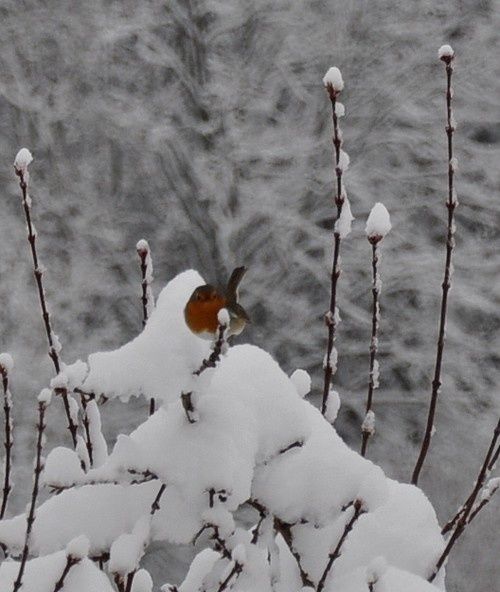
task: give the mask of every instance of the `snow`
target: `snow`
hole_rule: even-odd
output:
[[[69,487],[82,481],[84,477],[84,473],[81,467],[80,460],[76,452],[68,448],[62,447],[56,447],[48,454],[46,461],[43,476],[43,480],[46,485],[60,488]]]
[[[277,578],[275,591],[298,590],[302,586],[295,562],[282,535],[274,536],[273,517],[293,526],[294,545],[313,581],[318,582],[331,551],[354,513],[354,502],[359,503],[364,513],[358,518],[324,588],[342,589],[341,582],[364,581],[376,558],[384,555],[389,569],[384,573],[379,569],[379,582],[420,581],[428,575],[444,544],[433,508],[419,489],[387,479],[381,468],[349,448],[332,427],[340,402],[338,394],[331,390],[326,417],[302,397],[310,388],[309,375],[299,369],[289,378],[266,351],[248,344],[232,346],[216,365],[196,379],[196,423],[188,423],[180,398],[183,387],[193,383],[192,372],[206,355],[209,346],[190,333],[183,321],[183,305],[201,279],[195,272],[185,272],[173,280],[161,293],[156,310],[141,335],[115,352],[96,354],[89,357],[90,372],[83,385],[106,383],[109,388],[96,390],[123,396],[141,384],[143,394],[146,375],[154,376],[155,393],[164,404],[130,434],[120,434],[109,456],[103,439],[102,458],[85,474],[78,464],[85,447],[80,438],[77,452],[57,447],[47,456],[45,483],[69,488],[39,504],[29,546],[33,555],[50,555],[72,547],[83,550],[83,542],[75,543],[75,537],[87,536],[91,556],[110,551],[109,571],[123,576],[137,569],[149,541],[190,544],[203,527],[208,527],[208,542],[215,527],[232,558],[222,558],[214,551],[205,550],[196,557],[179,592],[190,592],[199,588],[216,589],[237,563],[244,567],[233,583],[233,591],[253,590],[271,592],[271,577]],[[234,522],[234,512],[247,505],[249,499],[263,505],[271,515],[262,525],[260,545],[251,544],[251,533]],[[22,515],[0,522],[0,540],[15,553],[23,547],[26,518]],[[93,444],[102,437],[97,405],[91,400],[87,408]],[[151,507],[163,484],[167,484],[159,501],[159,508],[152,516]],[[143,589],[151,587],[145,574]],[[158,477],[140,483],[145,475]],[[127,366],[135,362],[135,375]]]
[[[0,355],[0,366],[5,370],[7,374],[11,372],[13,370],[14,366],[14,361],[12,357],[9,353],[3,353],[1,354]]]
[[[144,569],[139,569],[135,574],[132,585],[131,592],[152,592],[153,586],[153,582],[151,577],[149,573]]]
[[[445,44],[440,47],[438,51],[438,55],[439,59],[448,58],[453,58],[454,56],[454,51],[450,45]]]
[[[452,157],[449,163],[452,171],[455,172],[458,170],[458,160],[456,157]]]
[[[88,539],[85,535],[80,535],[70,541],[66,547],[66,555],[75,559],[80,560],[87,556],[89,552],[90,547],[90,543]]]
[[[386,235],[391,229],[390,215],[385,206],[378,201],[371,210],[367,221],[365,231],[369,239],[370,238],[379,238],[379,240],[385,237]]]
[[[371,410],[366,413],[364,420],[362,424],[362,431],[371,434],[369,435],[373,435],[375,431],[375,413]]]
[[[336,419],[340,408],[341,402],[339,394],[336,390],[330,389],[329,395],[328,397],[326,410],[325,414],[325,418],[330,424],[334,423]]]
[[[94,399],[87,403],[86,412],[89,424],[89,433],[90,441],[92,446],[93,466],[98,467],[102,465],[106,460],[108,456],[107,443],[101,431],[101,418],[98,406],[96,400]]]
[[[228,327],[230,322],[230,316],[228,311],[226,308],[222,308],[218,313],[217,317],[219,325],[223,326]]]
[[[195,288],[205,283],[197,272],[190,270],[179,275],[167,285],[160,294],[155,309],[142,333],[132,341],[114,351],[91,354],[88,359],[89,373],[82,385],[83,390],[105,395],[110,398],[118,397],[125,401],[131,397],[142,395],[164,401],[172,401],[178,398],[190,374],[209,353],[209,343],[196,337],[190,332],[185,323],[183,313],[185,305]]]
[[[339,234],[340,238],[343,239],[349,235],[351,231],[352,222],[355,218],[352,214],[349,201],[346,197],[343,204],[341,214],[339,218],[335,223],[334,232]]]
[[[325,87],[331,86],[334,91],[341,92],[344,87],[344,82],[340,71],[338,67],[330,67],[326,73],[323,79],[323,83]]]
[[[52,396],[52,390],[48,388],[43,388],[45,389],[42,389],[37,398],[39,403],[43,403],[46,406],[50,404]]]
[[[18,152],[15,158],[14,165],[15,169],[19,172],[26,173],[28,165],[33,161],[32,153],[26,148],[21,148]]]
[[[349,169],[350,159],[348,153],[341,149],[339,155],[339,161],[337,165],[337,167],[340,171],[345,172]]]
[[[135,525],[131,534],[122,534],[115,540],[111,546],[109,564],[108,568],[111,573],[124,576],[137,569],[150,535],[150,526],[148,517],[142,517]]]
[[[300,369],[296,369],[290,377],[292,383],[295,387],[298,395],[302,398],[306,396],[310,392],[311,388],[311,378],[307,371]]]
[[[64,550],[47,556],[33,559],[27,562],[22,582],[22,592],[53,592],[56,583],[60,578],[66,564],[66,555]],[[74,592],[115,592],[113,587],[105,574],[89,559],[83,558],[80,562],[72,567],[65,579],[65,585],[63,590]],[[17,577],[19,566],[18,561],[4,561],[0,566],[0,590],[12,590],[13,584]]]
[[[137,243],[136,246],[136,250],[137,250],[139,254],[144,255],[149,254],[150,250],[148,242],[144,239],[140,239]]]
[[[335,104],[335,112],[336,116],[340,118],[345,116],[345,108],[344,104],[338,101]]]

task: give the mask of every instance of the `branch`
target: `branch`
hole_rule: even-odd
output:
[[[495,448],[500,437],[500,418],[494,431],[492,439],[473,489],[465,503],[454,518],[442,530],[447,532],[454,527],[453,531],[444,550],[436,563],[433,571],[428,579],[431,583],[445,562],[455,544],[462,534],[470,522],[485,504],[474,507],[477,497],[483,486],[488,472],[491,460],[495,453]]]
[[[362,425],[362,435],[361,456],[365,457],[369,438],[374,432],[374,417],[372,409],[374,391],[378,386],[378,362],[376,362],[376,358],[378,347],[378,334],[380,311],[379,302],[380,284],[377,266],[378,261],[377,248],[377,244],[383,238],[380,236],[375,236],[368,239],[372,246],[372,295],[373,299],[372,310],[372,326],[370,350],[369,375],[368,391],[367,398],[365,419]],[[376,374],[376,364],[377,366],[377,377]]]
[[[64,581],[72,567],[79,563],[80,559],[68,555],[66,561],[65,567],[60,578],[56,583],[54,587],[53,592],[59,592],[64,586]]]
[[[327,348],[324,366],[324,383],[321,414],[325,415],[328,404],[328,400],[332,378],[336,368],[336,360],[332,366],[332,354],[336,337],[336,328],[338,323],[337,304],[337,285],[340,274],[340,267],[339,263],[341,239],[340,231],[337,227],[334,232],[334,247],[331,277],[331,289],[329,310],[324,317],[328,330]],[[335,202],[337,209],[337,222],[340,219],[345,198],[345,193],[343,189],[342,176],[343,171],[340,162],[342,139],[338,121],[337,98],[343,87],[343,83],[340,78],[341,85],[326,81],[326,76],[324,81],[331,102],[333,125],[333,142],[335,154],[334,159],[336,182],[336,189]]]
[[[448,143],[448,198],[446,204],[448,212],[445,270],[442,286],[442,295],[440,317],[434,375],[432,386],[431,397],[426,427],[419,456],[417,460],[411,480],[412,484],[417,485],[420,473],[429,449],[433,430],[437,401],[441,384],[441,370],[445,339],[448,293],[451,287],[452,265],[452,255],[455,245],[455,228],[454,213],[458,203],[454,187],[454,175],[456,167],[456,160],[453,156],[453,133],[455,129],[455,123],[452,110],[452,99],[453,93],[451,83],[453,68],[454,51],[449,48],[451,52],[445,55],[440,55],[440,59],[445,63],[446,68],[447,84],[446,96],[447,118],[446,131]]]
[[[213,350],[208,359],[203,360],[199,369],[193,372],[194,375],[199,376],[208,368],[215,368],[220,359],[224,346],[226,342],[226,331],[228,327],[229,323],[223,323],[219,322],[217,330],[217,337],[214,343]]]
[[[160,488],[151,506],[150,513],[151,516],[155,516],[154,515],[160,508],[160,501],[166,488],[166,484],[163,483]]]
[[[50,395],[51,393],[49,389],[43,389],[38,398],[38,416],[37,433],[36,456],[33,485],[31,500],[27,521],[25,536],[25,541],[18,573],[17,577],[14,583],[13,592],[17,592],[22,587],[22,580],[29,552],[29,548],[30,538],[35,517],[35,510],[39,487],[39,481],[40,475],[43,469],[42,455],[44,430],[46,426],[44,422],[45,414],[46,409],[50,401]]]
[[[274,529],[282,536],[298,566],[302,584],[304,587],[308,586],[313,587],[314,585],[308,573],[302,568],[301,557],[297,550],[294,548],[293,543],[292,525],[286,523],[274,516]]]
[[[153,279],[153,268],[150,248],[148,242],[143,239],[137,242],[136,248],[140,261],[142,294],[141,298],[143,314],[142,326],[145,327],[149,317],[154,307],[154,300],[151,288],[151,284]],[[155,411],[155,400],[152,396],[150,399],[149,415],[152,415]]]
[[[12,397],[9,388],[9,365],[11,368],[12,358],[7,354],[0,355],[0,373],[2,377],[2,381],[4,398],[4,403],[3,407],[4,411],[5,430],[4,433],[5,437],[4,442],[5,453],[4,470],[4,479],[2,501],[0,512],[0,520],[3,519],[7,508],[8,499],[12,486],[10,481],[11,469],[11,452],[13,445],[13,438],[12,433],[13,427],[11,415],[12,401]]]
[[[324,571],[318,583],[317,592],[321,592],[325,585],[326,579],[334,563],[340,556],[342,547],[349,533],[360,516],[366,511],[362,509],[362,505],[359,500],[355,500],[353,504],[354,510],[352,517],[346,524],[343,532],[334,550],[329,555],[329,559]]]
[[[28,166],[32,159],[31,155],[26,149],[22,149],[16,157],[14,166],[15,172],[18,177],[22,195],[22,201],[28,232],[28,240],[30,247],[33,262],[34,272],[42,314],[42,317],[47,337],[49,348],[48,354],[53,363],[57,376],[60,372],[61,366],[59,356],[60,344],[51,326],[50,317],[47,307],[46,298],[42,280],[43,272],[42,268],[39,263],[36,247],[36,232],[32,223],[31,216],[31,198],[28,194],[28,183],[29,179]],[[62,398],[74,448],[76,448],[76,436],[77,428],[72,419],[69,407],[68,397],[67,393],[63,393]],[[30,159],[26,161],[26,155],[23,151],[27,152]]]

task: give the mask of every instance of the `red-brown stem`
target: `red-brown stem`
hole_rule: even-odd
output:
[[[341,239],[339,231],[334,231],[334,247],[331,277],[331,284],[330,305],[329,310],[325,316],[325,322],[328,329],[327,348],[324,366],[324,383],[322,403],[322,414],[326,414],[331,383],[334,372],[331,362],[331,357],[336,337],[336,329],[337,321],[336,317],[337,285],[340,274],[339,260]],[[337,221],[340,218],[344,201],[344,196],[342,188],[342,171],[339,166],[340,156],[340,151],[342,143],[339,129],[338,118],[336,111],[336,104],[338,92],[334,90],[333,85],[328,85],[327,88],[332,107],[333,130],[333,142],[335,154],[334,160],[335,164],[336,186],[336,190],[335,203],[337,207]]]
[[[495,453],[495,446],[500,436],[500,418],[493,432],[493,436],[473,488],[472,491],[467,499],[455,515],[442,529],[442,535],[446,534],[454,527],[465,512],[471,512],[472,507],[479,492],[484,485],[492,468],[492,462],[495,458],[495,454],[498,456],[498,449]]]
[[[53,363],[56,373],[59,374],[61,366],[59,356],[56,348],[54,342],[52,329],[44,291],[42,278],[43,272],[39,264],[36,246],[36,235],[33,231],[28,193],[27,192],[27,184],[22,170],[15,169],[16,174],[20,179],[19,183],[22,193],[22,203],[25,215],[28,233],[28,240],[30,247],[34,269],[34,274],[36,282],[41,310],[49,347],[48,354]],[[67,392],[62,394],[62,398],[68,423],[68,428],[70,432],[74,448],[76,448],[76,435],[77,429],[72,420],[69,405]]]
[[[431,397],[426,427],[419,456],[416,463],[411,480],[412,484],[417,485],[421,470],[427,455],[430,446],[439,391],[441,384],[441,370],[445,339],[448,295],[451,284],[452,255],[455,243],[454,238],[454,214],[457,204],[454,194],[453,136],[454,129],[452,109],[452,92],[451,81],[453,69],[452,61],[454,57],[448,57],[444,60],[446,64],[447,86],[446,96],[447,116],[447,122],[446,129],[448,149],[448,198],[446,205],[448,212],[445,270],[442,286],[442,295],[439,328],[434,375],[432,386]]]
[[[142,294],[141,299],[143,313],[142,326],[145,327],[148,319],[148,310],[149,304],[148,293],[149,283],[147,274],[148,268],[147,261],[147,257],[150,253],[149,249],[141,248],[137,248],[137,252],[140,260]],[[153,415],[155,411],[155,398],[151,396],[149,406],[149,416]]]
[[[64,587],[65,579],[72,567],[79,563],[80,559],[75,558],[68,554],[66,561],[65,567],[60,578],[56,583],[54,587],[53,592],[58,592]]]
[[[299,571],[303,587],[309,586],[313,587],[314,585],[310,577],[303,567],[301,557],[300,555],[293,545],[292,525],[286,523],[275,517],[274,520],[274,530],[280,534],[287,545],[292,555],[296,561]]]
[[[372,327],[370,349],[369,374],[368,390],[366,408],[366,414],[372,410],[373,400],[373,395],[375,388],[374,372],[376,357],[378,346],[379,311],[379,298],[378,275],[377,263],[378,263],[377,245],[380,239],[376,240],[377,237],[369,238],[372,248],[372,295],[373,299],[372,308]],[[372,430],[366,429],[362,426],[362,436],[361,455],[365,457],[369,438],[372,434]]]
[[[4,411],[5,431],[5,438],[4,443],[5,451],[4,480],[2,502],[0,512],[0,520],[3,519],[6,511],[9,495],[12,487],[10,483],[11,465],[11,452],[13,445],[11,410],[11,397],[9,389],[9,383],[8,370],[4,366],[0,365],[0,371],[2,379],[4,398],[4,403],[3,407]]]
[[[25,535],[25,540],[19,569],[17,577],[14,583],[13,592],[17,592],[22,587],[22,580],[29,552],[29,546],[32,529],[35,518],[35,511],[39,488],[39,483],[40,475],[43,469],[42,461],[43,435],[45,427],[44,421],[46,408],[46,403],[40,401],[38,404],[37,444],[36,445],[36,457],[33,486],[30,507],[27,518],[27,523]]]
[[[349,533],[358,519],[364,512],[360,501],[356,500],[353,505],[354,509],[352,517],[346,524],[343,532],[334,550],[329,555],[329,559],[324,571],[319,581],[317,588],[317,592],[322,592],[325,585],[326,579],[334,563],[340,556],[342,547]]]
[[[476,499],[483,486],[488,473],[488,469],[491,459],[494,454],[497,442],[500,437],[500,419],[494,431],[492,439],[473,489],[469,497],[460,511],[459,509],[459,515],[455,522],[456,522],[453,532],[450,537],[444,550],[438,560],[431,575],[429,576],[428,581],[432,582],[441,568],[444,564],[452,549],[470,521],[471,516]]]

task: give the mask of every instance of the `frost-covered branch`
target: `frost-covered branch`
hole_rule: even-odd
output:
[[[44,438],[45,422],[45,414],[47,406],[50,404],[51,396],[51,391],[48,389],[43,389],[38,397],[38,417],[37,432],[36,455],[31,501],[27,518],[24,545],[17,577],[14,583],[13,592],[17,592],[21,588],[23,576],[29,552],[30,537],[35,519],[35,511],[39,488],[40,475],[43,469],[43,464],[42,455]]]
[[[12,486],[10,481],[11,473],[11,456],[13,444],[13,424],[11,415],[12,403],[12,396],[9,387],[9,374],[13,367],[13,359],[9,354],[5,353],[0,355],[0,373],[2,377],[3,395],[4,423],[4,446],[5,450],[4,469],[4,480],[2,494],[2,502],[0,512],[0,520],[4,518],[7,506],[9,496]]]
[[[326,579],[335,561],[340,557],[342,548],[343,545],[354,525],[358,519],[365,511],[360,500],[355,500],[352,506],[354,510],[351,517],[346,524],[342,534],[334,550],[329,555],[328,561],[324,571],[318,583],[317,592],[321,592],[325,585]]]
[[[337,209],[337,217],[334,229],[334,245],[331,278],[331,289],[329,309],[325,316],[325,322],[328,329],[327,348],[324,363],[324,383],[322,403],[322,415],[326,414],[332,379],[337,367],[337,353],[334,347],[337,326],[340,320],[337,307],[337,285],[340,274],[340,250],[341,240],[349,234],[352,220],[353,219],[343,184],[343,174],[347,169],[349,162],[348,154],[341,150],[342,142],[342,135],[339,125],[338,118],[344,115],[344,107],[337,99],[344,87],[344,83],[339,68],[333,67],[328,70],[323,80],[324,85],[328,93],[332,107],[334,159],[336,183],[335,202]]]
[[[153,266],[150,247],[148,243],[145,239],[142,239],[137,242],[136,248],[140,261],[140,266],[142,279],[141,283],[142,291],[141,300],[143,312],[143,316],[142,325],[145,326],[154,308],[154,298],[151,286],[153,279]],[[156,406],[154,397],[150,397],[150,401],[149,414],[152,415],[155,411],[155,406]]]
[[[66,549],[66,563],[60,578],[56,583],[53,589],[53,592],[59,592],[64,586],[66,578],[72,568],[79,563],[83,558],[88,556],[90,545],[89,540],[83,535],[71,540]]]
[[[379,387],[379,364],[376,358],[378,347],[378,333],[380,318],[380,309],[379,300],[382,283],[379,276],[378,265],[379,260],[378,251],[378,246],[391,227],[389,213],[383,204],[377,203],[372,209],[368,218],[366,226],[367,238],[372,247],[372,323],[370,351],[368,390],[365,417],[362,426],[362,436],[361,455],[365,457],[369,438],[375,431],[375,415],[372,410],[374,390]]]
[[[455,222],[454,215],[458,202],[454,185],[454,176],[457,166],[457,161],[453,154],[453,134],[456,128],[455,120],[453,115],[452,106],[453,91],[452,86],[453,61],[455,56],[453,49],[448,45],[444,45],[439,50],[438,55],[445,65],[447,81],[446,98],[447,120],[446,127],[448,154],[448,197],[446,203],[448,214],[445,269],[444,278],[442,285],[442,294],[436,356],[430,403],[426,427],[419,455],[412,476],[411,483],[416,485],[423,465],[429,449],[434,427],[434,420],[439,392],[441,385],[441,371],[445,340],[448,293],[451,286],[452,270],[452,255],[455,245]]]
[[[19,183],[22,194],[22,201],[27,227],[28,237],[34,268],[34,272],[42,314],[42,316],[49,346],[49,356],[53,363],[56,373],[59,374],[61,367],[59,356],[61,346],[58,337],[53,331],[47,306],[45,292],[42,279],[43,273],[43,269],[39,262],[36,246],[36,240],[37,234],[31,219],[31,198],[28,192],[29,177],[28,166],[33,160],[31,153],[26,148],[22,148],[16,156],[14,164],[15,173],[19,178]],[[76,449],[77,441],[76,437],[77,427],[73,421],[70,410],[67,393],[62,393],[62,398],[68,423],[68,428],[71,434],[73,445]]]
[[[475,503],[478,496],[485,483],[491,461],[495,454],[497,443],[500,437],[500,418],[493,432],[493,435],[484,460],[472,491],[470,495],[462,507],[458,512],[455,518],[450,521],[443,529],[443,533],[448,532],[452,527],[454,529],[443,552],[437,561],[433,571],[428,579],[432,582],[441,568],[444,564],[457,541],[463,533],[467,526],[473,518],[485,504],[475,507]],[[491,490],[488,495],[482,500],[491,498]]]

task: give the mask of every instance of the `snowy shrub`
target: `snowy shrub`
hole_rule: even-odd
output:
[[[194,336],[185,325],[183,309],[193,290],[205,281],[194,269],[179,274],[164,287],[155,303],[152,291],[152,256],[147,241],[137,243],[142,279],[143,331],[117,350],[91,354],[86,361],[63,363],[60,343],[52,327],[36,245],[36,231],[32,222],[28,166],[33,158],[26,148],[18,152],[14,167],[19,179],[37,290],[55,378],[39,395],[33,487],[26,512],[6,519],[12,440],[10,377],[14,366],[9,354],[0,355],[0,370],[3,380],[6,450],[0,543],[7,559],[0,565],[0,589],[27,592],[88,591],[151,592],[154,583],[140,562],[152,544],[196,545],[197,552],[182,582],[161,584],[163,592],[336,592],[429,592],[445,589],[444,565],[457,539],[499,488],[498,479],[488,479],[500,452],[498,424],[470,496],[444,528],[440,527],[434,509],[421,488],[391,479],[365,455],[367,438],[374,434],[373,394],[378,385],[377,338],[381,284],[378,267],[378,247],[392,226],[385,206],[376,203],[367,221],[366,234],[372,248],[372,333],[370,347],[369,390],[361,455],[348,447],[333,427],[341,399],[332,385],[336,367],[335,330],[340,318],[335,285],[340,276],[340,243],[348,237],[353,217],[342,179],[349,164],[338,122],[345,109],[336,101],[345,84],[338,68],[331,68],[323,79],[332,105],[337,217],[335,225],[330,307],[325,317],[328,333],[322,412],[306,399],[312,384],[305,370],[296,370],[289,378],[266,350],[249,344],[230,346],[225,338],[229,316],[222,310],[213,344]],[[130,433],[121,433],[111,449],[102,431],[107,400],[129,401],[132,396],[148,399],[150,415]],[[45,421],[51,405],[63,403],[72,446],[48,447]],[[449,211],[457,207],[452,182],[456,165],[449,154]],[[454,56],[446,45],[438,53],[448,68]],[[451,259],[454,225],[449,219],[447,251]],[[445,300],[452,269],[448,260],[443,291]],[[433,385],[432,407],[437,402],[439,371]],[[451,136],[454,128],[448,111],[447,133]],[[438,343],[438,358],[443,354],[442,334]],[[242,512],[252,516],[252,524],[247,524]],[[40,488],[51,494],[39,500]],[[446,301],[441,324],[444,333]],[[424,461],[429,442],[420,455]]]

